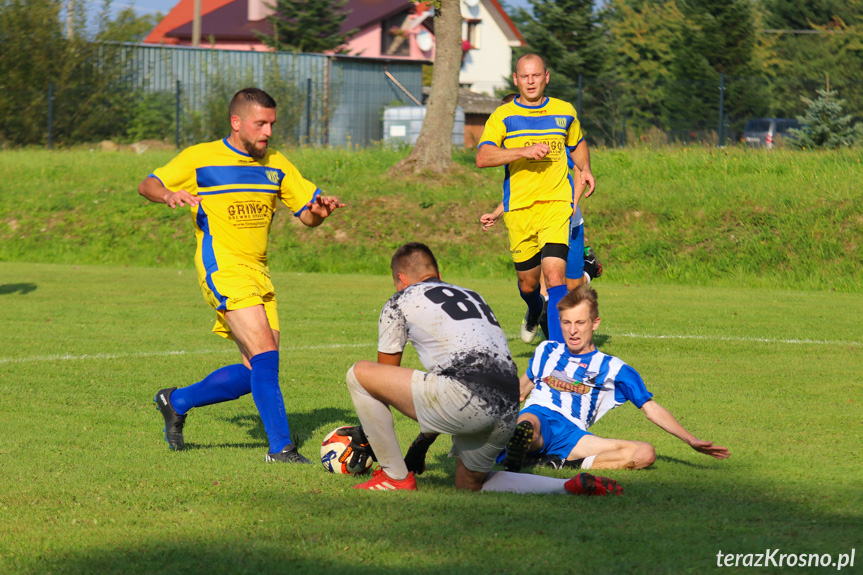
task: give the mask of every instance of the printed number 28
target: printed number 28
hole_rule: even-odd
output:
[[[426,297],[433,302],[441,305],[442,310],[453,319],[458,321],[468,319],[485,319],[494,326],[500,325],[491,309],[478,294],[469,290],[458,290],[440,286],[429,290],[425,292]]]

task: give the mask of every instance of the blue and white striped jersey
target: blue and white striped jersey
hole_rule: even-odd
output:
[[[585,431],[611,409],[630,401],[639,408],[652,397],[639,374],[619,358],[596,351],[582,355],[572,355],[563,343],[547,341],[539,345],[530,361],[526,374],[535,385],[525,403],[525,407],[534,405],[544,407],[558,413]]]

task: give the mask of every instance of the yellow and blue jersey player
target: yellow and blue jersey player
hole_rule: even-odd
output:
[[[188,411],[192,408],[232,400],[251,392],[270,442],[266,461],[309,463],[291,442],[288,421],[278,379],[279,359],[279,326],[276,301],[267,263],[267,242],[273,215],[279,201],[286,205],[305,226],[316,227],[335,210],[345,206],[337,198],[325,195],[312,183],[306,180],[284,155],[269,148],[268,144],[276,118],[276,103],[269,94],[256,88],[247,88],[236,93],[229,106],[231,132],[225,139],[191,146],[166,165],[157,169],[140,184],[139,193],[150,201],[191,210],[197,241],[195,260],[199,283],[205,299],[218,315],[213,332],[236,342],[243,362],[220,368],[198,383],[180,388],[166,388],[157,392],[155,400],[165,420],[165,437],[171,449],[184,449],[183,429]]]
[[[574,189],[586,189],[585,198],[595,190],[595,179],[591,170],[589,152],[575,109],[568,102],[544,96],[550,76],[543,59],[538,54],[527,54],[517,60],[513,80],[520,94],[511,102],[500,106],[488,119],[478,147],[476,163],[479,168],[504,166],[503,201],[504,219],[508,232],[511,254],[517,274],[520,293],[528,308],[521,329],[522,340],[529,344],[536,335],[544,302],[540,292],[540,274],[544,275],[549,294],[548,309],[549,338],[561,341],[556,305],[567,292],[566,279],[566,263],[569,250],[570,218],[580,198],[572,196],[574,188],[568,168],[570,159],[580,173],[580,185]]]

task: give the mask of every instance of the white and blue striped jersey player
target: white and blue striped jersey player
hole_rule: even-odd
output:
[[[543,447],[537,455],[550,455],[566,459],[579,440],[585,435],[590,435],[587,430],[609,411],[629,401],[639,408],[654,397],[646,388],[639,373],[620,359],[597,350],[581,355],[571,354],[563,342],[545,341],[537,347],[525,374],[535,386],[530,393],[520,414],[531,413],[540,418]]]

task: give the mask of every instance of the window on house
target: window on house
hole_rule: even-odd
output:
[[[481,20],[477,19],[465,19],[463,27],[463,40],[469,42],[472,47],[477,49],[481,47]]]
[[[406,12],[386,19],[382,21],[381,38],[381,55],[387,55],[408,56],[410,52],[409,36],[404,32],[402,28],[409,14]]]

